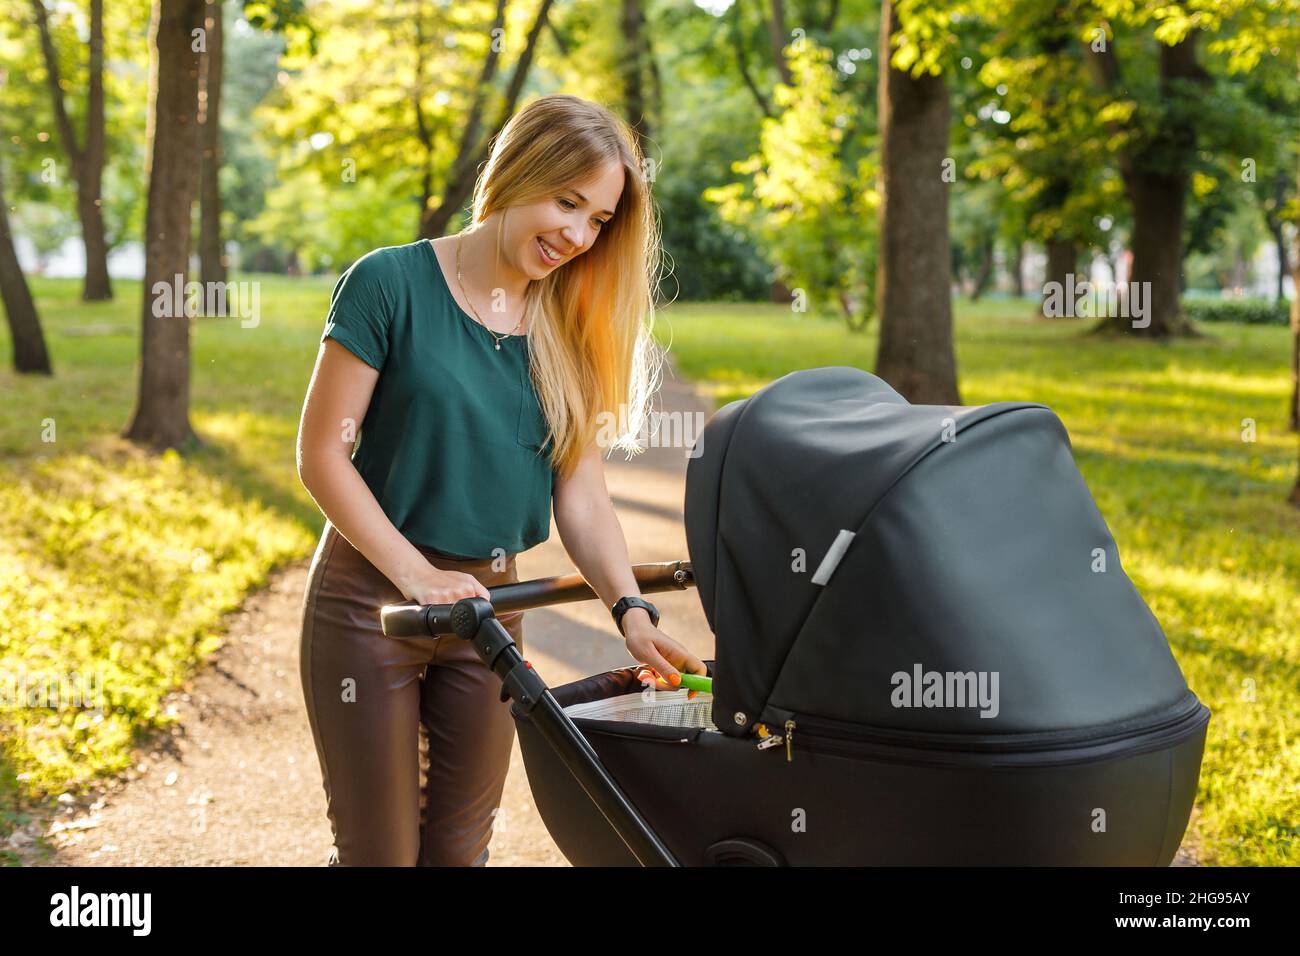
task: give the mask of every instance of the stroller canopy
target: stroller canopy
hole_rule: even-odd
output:
[[[879,377],[847,366],[795,371],[715,413],[692,451],[686,482],[685,525],[698,593],[716,640],[713,722],[727,735],[746,736],[757,722],[779,725],[792,715],[884,731],[1001,735],[1145,724],[1162,711],[1186,708],[1189,691],[1157,621],[1121,567],[1117,546],[1074,462],[1068,433],[1052,409],[1033,402],[1002,402],[972,407],[911,405]],[[971,701],[977,682],[997,700]]]

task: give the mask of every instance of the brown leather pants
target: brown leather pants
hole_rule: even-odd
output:
[[[328,522],[312,562],[303,605],[300,669],[303,693],[320,763],[335,845],[330,866],[449,866],[486,864],[493,822],[504,787],[515,731],[508,703],[500,702],[501,682],[479,658],[469,643],[454,635],[419,640],[385,638],[380,627],[381,606],[408,602],[402,593]],[[518,581],[514,554],[504,558],[505,570],[493,570],[492,559],[456,559],[427,548],[418,548],[435,567],[471,574],[487,587]],[[523,611],[498,617],[523,652]]]

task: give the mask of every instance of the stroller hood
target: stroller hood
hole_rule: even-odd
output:
[[[962,735],[1034,734],[1141,725],[1188,706],[1189,691],[1159,624],[1123,570],[1114,540],[1075,464],[1067,431],[1050,407],[1026,401],[967,407],[910,404],[882,379],[855,368],[826,367],[794,372],[717,411],[702,433],[689,459],[685,503],[686,536],[699,596],[716,641],[713,720],[723,733],[742,737],[760,721],[776,727],[796,714],[800,725]]]

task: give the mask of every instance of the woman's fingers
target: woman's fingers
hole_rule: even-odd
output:
[[[684,656],[684,660],[679,669],[692,674],[701,675],[707,675],[707,667],[701,660],[686,652]]]

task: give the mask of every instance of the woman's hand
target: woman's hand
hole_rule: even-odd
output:
[[[442,570],[430,564],[427,571],[422,571],[417,579],[404,592],[407,598],[416,602],[422,606],[432,604],[451,604],[465,597],[481,597],[490,601],[490,594],[487,588],[471,575],[462,572]]]
[[[625,618],[626,642],[629,653],[638,661],[646,665],[637,675],[638,680],[656,679],[673,690],[680,685],[680,671],[702,675],[707,674],[707,667],[681,645],[653,624],[643,615]],[[688,699],[693,698],[697,692],[689,691]]]

